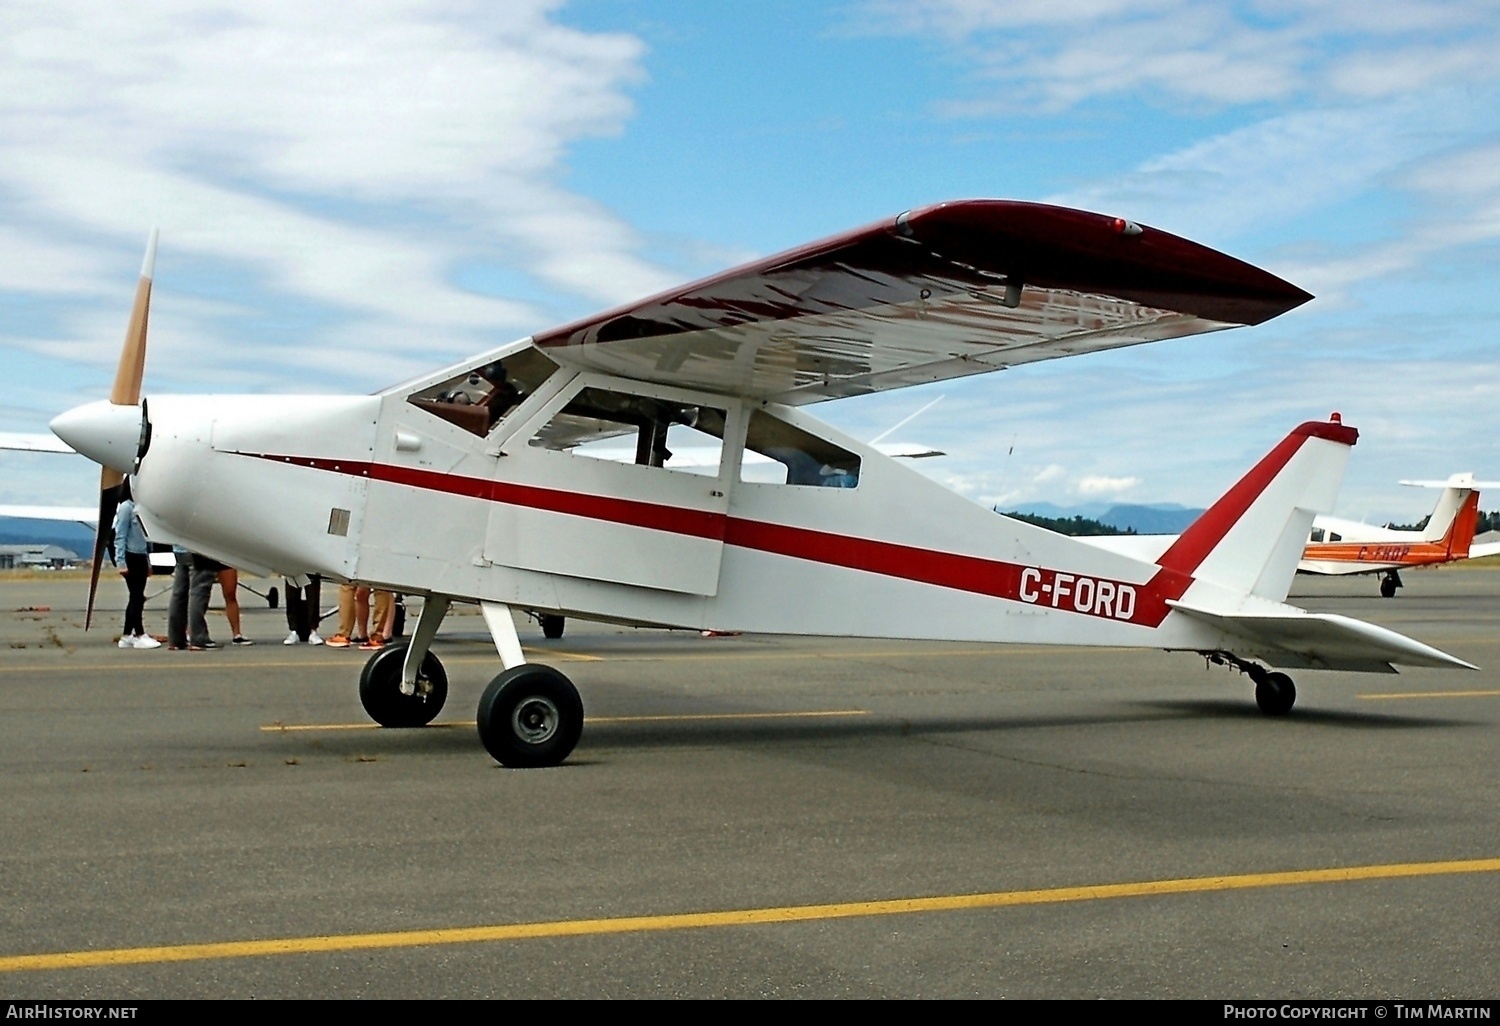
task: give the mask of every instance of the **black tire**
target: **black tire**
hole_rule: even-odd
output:
[[[269,609],[278,609],[280,596],[278,587],[273,586],[268,589],[266,598]]]
[[[1296,690],[1292,679],[1284,673],[1274,672],[1266,674],[1256,685],[1255,692],[1256,702],[1261,711],[1268,716],[1284,716],[1290,712],[1296,700]]]
[[[549,767],[562,763],[575,747],[582,733],[583,707],[576,688],[561,672],[543,665],[526,664],[504,671],[489,684],[479,702],[477,720],[480,739],[487,751],[501,764],[513,768]]]
[[[538,617],[545,639],[557,639],[563,637],[566,621],[564,616],[553,614],[542,614]]]
[[[361,675],[359,690],[361,701],[367,713],[383,727],[400,728],[425,726],[433,720],[441,710],[446,700],[448,688],[446,673],[437,657],[429,651],[419,669],[416,694],[404,695],[400,688],[403,665],[408,645],[394,644],[385,647],[370,658]]]
[[[1394,598],[1398,586],[1396,580],[1390,577],[1385,577],[1381,579],[1380,588],[1380,593],[1383,598]]]

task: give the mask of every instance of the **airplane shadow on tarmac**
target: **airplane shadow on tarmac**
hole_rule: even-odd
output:
[[[1125,712],[1119,704],[1090,715],[1019,717],[976,716],[964,717],[902,718],[873,715],[842,719],[651,723],[611,723],[586,726],[579,747],[566,765],[588,765],[590,748],[614,749],[689,748],[716,745],[800,743],[1085,727],[1191,719],[1256,721],[1277,729],[1336,728],[1393,730],[1446,728],[1474,726],[1470,721],[1335,710],[1301,709],[1274,723],[1249,702],[1230,700],[1133,701]],[[479,746],[474,728],[466,725],[393,730],[382,729],[326,735],[313,739],[301,734],[287,734],[280,754],[317,753],[347,757],[452,753],[472,754]]]

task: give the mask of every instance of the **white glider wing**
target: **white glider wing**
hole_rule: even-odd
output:
[[[75,453],[74,449],[52,434],[0,432],[0,449],[18,451],[65,453]]]

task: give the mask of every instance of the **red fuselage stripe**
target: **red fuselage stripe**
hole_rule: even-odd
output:
[[[1180,598],[1192,582],[1191,575],[1160,568],[1147,583],[1139,584],[899,544],[650,503],[373,463],[294,456],[240,453],[245,456],[433,491],[719,541],[729,545],[941,587],[1151,627],[1158,627],[1169,611],[1167,600]],[[1117,597],[1126,590],[1131,593],[1129,616]],[[1108,606],[1098,599],[1105,593],[1113,598]]]

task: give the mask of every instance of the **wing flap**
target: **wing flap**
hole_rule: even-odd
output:
[[[534,342],[560,363],[641,380],[800,404],[979,373],[1014,365],[1261,322],[1309,300],[1308,294],[1269,273],[1179,237],[1098,214],[1030,203],[980,200],[940,204],[758,261],[613,311],[534,336]]]

